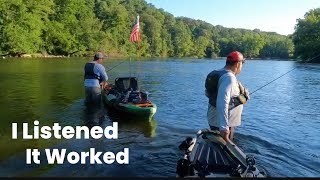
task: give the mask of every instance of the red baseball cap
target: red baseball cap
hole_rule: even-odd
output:
[[[233,51],[235,52],[231,52],[227,57],[227,61],[236,62],[243,61],[244,59],[243,55],[239,52],[237,51]]]

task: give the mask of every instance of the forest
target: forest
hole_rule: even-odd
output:
[[[143,57],[185,57],[202,58],[225,57],[230,51],[237,50],[241,52],[248,58],[278,58],[283,59],[296,58],[309,59],[318,53],[319,42],[315,42],[318,46],[314,46],[312,42],[320,35],[319,27],[319,10],[313,10],[306,14],[306,18],[298,21],[295,34],[286,36],[271,32],[264,32],[258,29],[251,30],[231,28],[226,28],[219,25],[215,26],[206,22],[185,17],[175,17],[163,9],[159,9],[143,0],[40,0],[0,0],[0,55],[17,57],[26,54],[32,54],[74,56],[83,56],[96,51],[102,51],[113,57],[130,57],[139,55]],[[137,15],[140,15],[140,24],[141,40],[139,44],[130,42],[129,37]],[[316,30],[313,26],[318,26]],[[313,33],[311,37],[308,33]],[[139,47],[139,53],[136,52]]]

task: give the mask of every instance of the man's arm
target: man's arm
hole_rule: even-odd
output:
[[[220,133],[222,137],[226,140],[229,140],[229,134],[228,115],[229,103],[231,98],[232,78],[227,73],[220,78],[219,82],[217,98],[216,106],[217,116],[217,120],[219,124]]]
[[[99,71],[101,79],[101,81],[107,81],[108,79],[108,77],[105,69],[103,65],[100,65],[99,67]]]
[[[104,89],[109,85],[107,81],[108,79],[107,73],[106,72],[104,66],[99,64],[98,66],[98,70],[100,77],[100,79],[101,83],[100,83],[102,87],[102,89]]]

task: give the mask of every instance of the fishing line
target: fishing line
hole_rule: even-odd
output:
[[[284,76],[297,68],[297,67],[294,68],[284,74],[273,80],[261,87],[257,89],[251,93],[250,94],[250,95],[254,94],[254,93],[270,84]],[[320,54],[310,59],[305,63],[307,63],[316,58],[320,57]]]
[[[251,95],[258,91],[259,90],[263,88],[277,80],[289,73],[297,68],[297,67],[294,68],[284,74],[269,82],[263,86],[257,89],[251,93],[249,94]]]
[[[123,61],[118,64],[107,70],[106,72],[108,72],[115,68],[121,64],[125,62]]]

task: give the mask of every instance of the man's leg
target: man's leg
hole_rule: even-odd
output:
[[[88,104],[96,106],[100,106],[101,104],[101,88],[99,87],[85,87],[85,103]]]
[[[103,117],[102,109],[101,94],[101,89],[98,87],[87,87],[85,88],[86,96],[85,102],[86,106],[86,113],[85,117],[87,125],[91,126],[94,125],[100,125],[102,121]]]

